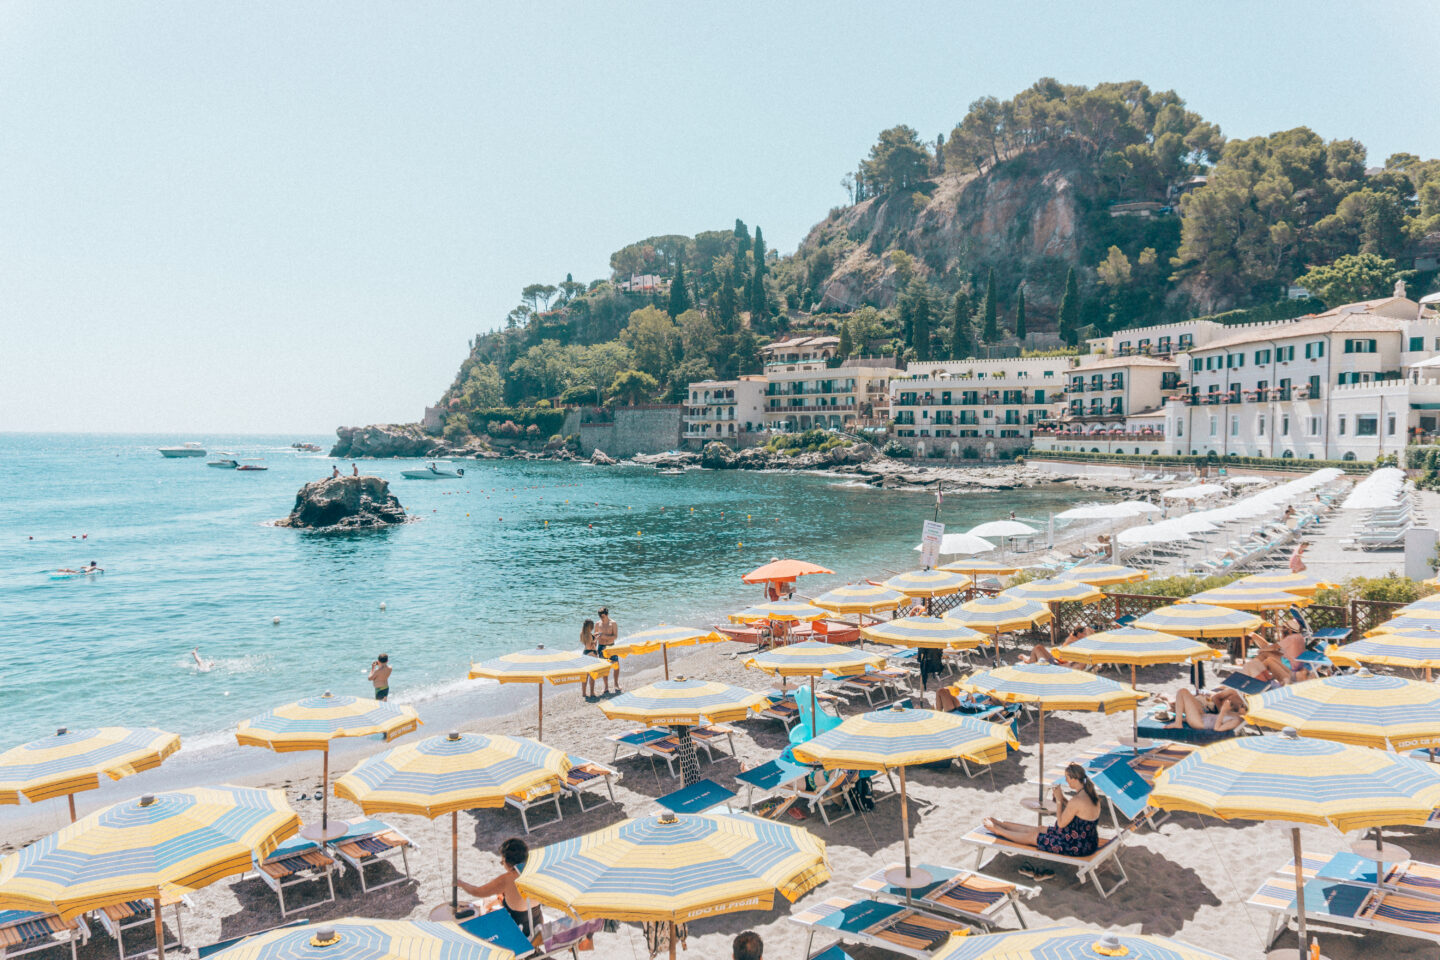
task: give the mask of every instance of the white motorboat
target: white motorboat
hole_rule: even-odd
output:
[[[234,459],[223,458],[207,462],[207,466],[220,469],[236,469],[239,463]]]
[[[198,442],[190,441],[178,446],[162,447],[157,449],[164,458],[204,457],[207,452],[203,445]]]
[[[449,469],[448,464],[431,462],[424,469],[408,470],[402,471],[402,477],[409,479],[452,479],[464,476],[464,468]]]

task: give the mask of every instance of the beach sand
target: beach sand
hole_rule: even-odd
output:
[[[1290,858],[1290,833],[1273,825],[1222,822],[1179,813],[1155,830],[1143,829],[1129,838],[1121,857],[1131,880],[1105,900],[1089,884],[1078,886],[1062,867],[1022,909],[1027,925],[1077,924],[1174,937],[1243,960],[1264,956],[1268,918],[1243,904],[1268,873]],[[967,780],[959,767],[943,772],[918,768],[909,775],[914,860],[973,867],[974,855],[957,840],[987,815],[1025,821],[1021,800],[1035,795],[1038,769],[1034,724],[1021,728],[1021,752]],[[300,914],[314,922],[345,916],[420,919],[449,897],[449,818],[432,822],[406,815],[387,818],[420,845],[410,862],[417,881],[363,896],[352,873],[337,879],[338,902]],[[901,857],[898,797],[885,794],[872,812],[826,827],[816,815],[803,822],[827,843],[833,878],[801,900],[801,904],[852,892],[852,882]],[[222,881],[191,896],[195,907],[184,916],[185,940],[192,947],[278,925],[282,921],[273,892],[254,875]],[[581,813],[567,800],[563,822],[536,827],[528,840],[535,847],[659,810],[653,800],[680,785],[644,759],[620,760],[623,777],[616,790],[618,803]],[[803,958],[807,930],[787,919],[792,907],[778,896],[774,910],[712,918],[692,924],[686,957],[729,958],[731,938],[745,929],[760,932],[769,958]],[[572,686],[546,690],[545,741],[586,757],[608,761],[612,751],[604,736],[630,728],[608,720]],[[306,822],[318,819],[320,802],[298,797],[318,790],[319,757],[290,753],[277,768],[262,750],[225,751],[231,782],[282,787]],[[519,816],[509,809],[461,813],[461,876],[480,883],[499,872],[498,844],[521,833]],[[1047,764],[1052,766],[1080,748],[1129,733],[1130,714],[1058,713],[1047,717]],[[728,642],[672,653],[672,672],[764,690],[769,678],[743,667],[742,645]],[[1335,959],[1419,955],[1420,941],[1390,936],[1358,936],[1320,928],[1324,954]],[[740,762],[752,767],[773,758],[788,743],[778,722],[753,720],[735,725]],[[12,850],[63,823],[63,802],[30,810],[2,840]],[[596,938],[596,958],[648,956],[638,925]],[[535,735],[534,697],[525,697],[525,710],[461,726],[466,729]],[[1440,833],[1404,828],[1386,832],[1422,860],[1440,860]],[[1329,854],[1349,842],[1334,830],[1304,829],[1306,854]],[[1181,681],[1179,668],[1159,667],[1141,671],[1140,686],[1150,691],[1172,691]],[[625,664],[625,686],[629,690],[659,677],[658,655]],[[702,763],[702,774],[733,788],[738,762]],[[84,960],[114,957],[114,941],[100,932],[80,951]],[[333,766],[340,772],[386,745],[366,740]],[[996,876],[1028,884],[1016,871],[1019,859],[1001,859],[985,868]],[[119,783],[126,796],[142,792],[156,770]],[[332,800],[332,815],[358,817],[359,811],[346,801]],[[80,795],[81,811],[95,809],[95,794]],[[419,735],[443,734],[446,729],[430,724]],[[856,958],[887,956],[855,947]],[[133,949],[143,942],[144,931],[135,931]],[[1294,944],[1293,930],[1276,943]],[[246,764],[266,760],[257,773]],[[1013,928],[1013,913],[1001,922]]]

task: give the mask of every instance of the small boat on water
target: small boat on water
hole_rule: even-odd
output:
[[[656,473],[666,476],[676,476],[683,475],[686,470],[682,467],[660,467],[656,469]]]
[[[157,449],[164,458],[172,458],[203,457],[207,452],[203,445],[198,442],[190,441],[178,446],[161,447]]]
[[[237,469],[238,463],[235,459],[227,458],[222,458],[216,460],[208,461],[206,466],[219,469]]]
[[[323,448],[317,444],[306,442],[291,443],[291,447],[296,450],[306,452],[323,452]]]
[[[250,463],[241,463],[234,468],[238,471],[264,471],[268,470],[268,467]]]
[[[406,470],[402,471],[402,477],[409,479],[433,479],[458,478],[464,476],[464,468],[449,469],[447,464],[442,467],[442,462],[428,464],[424,469]]]

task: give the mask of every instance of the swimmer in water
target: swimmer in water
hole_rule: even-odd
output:
[[[213,662],[202,657],[198,651],[198,647],[192,649],[192,657],[196,665],[200,672],[209,672],[213,666]]]

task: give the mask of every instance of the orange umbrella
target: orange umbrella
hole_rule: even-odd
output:
[[[770,582],[790,582],[800,576],[812,574],[832,574],[833,571],[816,564],[792,559],[776,559],[751,571],[742,577],[742,581],[749,584],[756,584]]]

